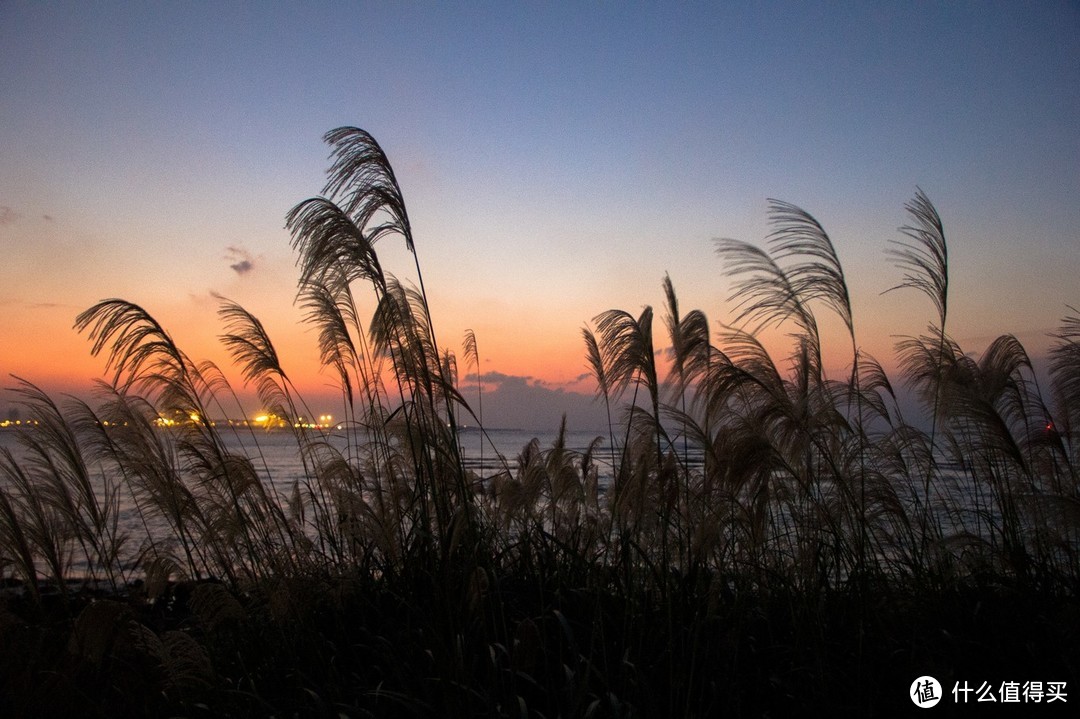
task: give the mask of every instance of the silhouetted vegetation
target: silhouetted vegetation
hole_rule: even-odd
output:
[[[483,424],[459,391],[456,358],[437,343],[424,287],[402,283],[379,263],[378,242],[402,242],[417,256],[400,187],[382,148],[363,130],[342,127],[327,134],[333,160],[324,194],[296,205],[287,216],[300,271],[298,299],[316,331],[321,358],[340,388],[348,442],[343,448],[298,420],[310,415],[259,320],[231,301],[221,299],[222,341],[266,409],[290,428],[306,476],[281,493],[252,430],[212,423],[238,405],[220,369],[190,359],[143,307],[108,299],[80,314],[75,325],[108,360],[96,403],[56,401],[22,379],[11,392],[35,430],[20,432],[21,452],[0,451],[0,564],[8,589],[0,603],[0,709],[5,715],[424,716],[607,717],[783,715],[819,706],[858,716],[906,710],[906,687],[920,674],[987,680],[1076,679],[1080,654],[1080,476],[1080,316],[1061,321],[1044,391],[1020,342],[1006,334],[975,360],[948,333],[948,257],[942,221],[922,191],[907,206],[910,223],[889,253],[904,275],[894,291],[925,294],[936,313],[925,334],[898,341],[902,380],[921,400],[919,417],[904,417],[895,385],[877,360],[860,351],[847,283],[836,250],[821,224],[799,207],[774,200],[766,248],[730,240],[718,242],[719,266],[732,280],[736,316],[716,334],[703,311],[681,312],[673,283],[664,277],[664,334],[654,335],[654,310],[602,312],[584,332],[587,359],[612,424],[584,453],[567,449],[564,426],[550,448],[534,441],[492,475],[465,468],[458,426]],[[847,333],[850,373],[826,377],[819,317],[835,315]],[[766,350],[759,333],[774,326],[789,331],[792,353],[778,359]],[[145,532],[132,532],[119,522],[120,506],[133,506]],[[478,339],[469,332],[462,357],[479,373]]]

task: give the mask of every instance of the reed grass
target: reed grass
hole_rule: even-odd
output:
[[[654,336],[654,312],[603,311],[584,332],[586,359],[609,417],[608,431],[580,454],[567,448],[565,420],[550,448],[534,441],[493,474],[465,468],[459,423],[484,424],[459,391],[456,358],[438,345],[401,189],[383,149],[362,129],[340,128],[327,134],[332,163],[323,195],[299,203],[287,216],[300,271],[297,298],[317,332],[320,356],[339,386],[349,441],[342,450],[298,421],[310,414],[257,317],[222,297],[223,343],[264,406],[289,427],[305,472],[286,495],[278,491],[255,432],[213,423],[239,403],[220,370],[188,358],[146,310],[122,299],[105,300],[80,315],[75,324],[107,358],[110,380],[99,384],[96,405],[54,399],[22,379],[12,391],[36,427],[19,435],[23,452],[0,451],[0,566],[11,590],[0,601],[2,711],[13,713],[410,716],[702,716],[780,713],[812,706],[858,715],[895,713],[912,678],[1007,653],[1018,667],[1077,677],[1080,484],[1077,468],[1080,415],[1080,319],[1071,308],[1054,340],[1045,395],[1021,342],[1005,334],[975,360],[947,334],[948,257],[942,220],[921,189],[906,207],[911,221],[889,253],[904,276],[893,290],[922,292],[937,312],[926,334],[897,342],[901,379],[922,402],[919,417],[904,417],[895,382],[860,346],[839,252],[819,222],[795,205],[771,200],[772,231],[764,248],[730,239],[716,243],[722,268],[732,278],[734,317],[714,335],[703,311],[681,312],[672,280],[663,278],[666,337]],[[838,317],[848,334],[851,370],[838,378],[824,373],[820,313]],[[378,259],[379,242],[402,242],[415,259],[416,288],[396,278]],[[758,337],[769,326],[788,330],[790,354],[773,357]],[[462,350],[481,391],[477,339],[470,330]],[[142,533],[119,529],[120,505],[135,507]]]

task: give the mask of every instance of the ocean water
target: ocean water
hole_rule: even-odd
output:
[[[219,435],[230,452],[248,456],[270,493],[280,498],[290,497],[296,482],[304,483],[308,476],[297,440],[291,431],[219,426]],[[551,448],[556,438],[556,432],[542,433],[508,429],[489,430],[485,433],[467,429],[459,435],[464,465],[482,477],[490,477],[504,469],[515,470],[519,455],[534,438],[539,442],[541,451]],[[123,487],[119,491],[118,525],[121,532],[130,536],[127,554],[134,556],[149,534],[156,541],[169,537],[171,532],[164,519],[140,512],[130,491]],[[23,427],[0,429],[0,447],[11,452],[18,462],[24,462],[28,454],[19,436],[37,431]],[[568,432],[565,438],[567,450],[584,453],[598,435],[584,432]],[[345,452],[349,442],[345,433],[340,431],[321,432],[321,440]],[[598,468],[601,484],[606,486],[611,476],[609,454],[603,453],[594,460]],[[90,470],[98,485],[95,489],[100,492],[104,485],[103,476],[108,472],[116,479],[116,469],[110,465],[91,465]],[[74,576],[84,575],[86,567],[80,564],[80,553],[74,552],[70,572]],[[0,472],[0,485],[8,481]],[[0,565],[0,576],[6,572]]]
[[[291,496],[294,485],[307,479],[308,475],[295,436],[288,430],[268,431],[244,427],[224,428],[220,435],[231,452],[247,455],[271,493],[283,498]],[[544,433],[509,429],[489,430],[485,433],[467,428],[459,434],[464,465],[481,477],[490,477],[505,469],[515,473],[519,455],[535,437],[541,451],[552,448],[557,432]],[[973,531],[981,535],[996,518],[996,512],[987,513],[986,489],[973,485],[961,472],[947,471],[937,478],[933,496],[929,499],[936,522],[946,531]],[[148,531],[156,541],[169,535],[165,520],[149,518],[139,511],[129,490],[120,489],[119,527],[132,538],[129,548],[134,554],[145,540]],[[593,455],[601,491],[609,485],[612,477],[610,440],[594,432],[567,432],[566,450],[582,455],[599,436],[600,441]],[[0,429],[0,448],[7,448],[17,459],[25,457],[25,449],[17,438],[26,429]],[[922,496],[922,487],[896,488],[902,500],[911,512],[928,499]],[[322,434],[325,442],[342,450],[347,447],[348,439],[342,431],[332,431]],[[700,466],[701,457],[699,452],[688,457],[692,466]],[[77,554],[73,557],[72,574],[80,574]],[[91,467],[92,472],[99,477],[109,469],[103,467]]]
[[[514,429],[500,429],[488,430],[484,433],[470,428],[460,432],[460,446],[465,466],[483,477],[488,477],[507,467],[513,470],[519,455],[533,439],[537,440],[542,451],[553,447],[557,432],[540,433]],[[238,430],[223,433],[227,447],[231,450],[244,453],[256,460],[256,467],[267,471],[273,483],[279,487],[291,487],[293,482],[306,477],[301,455],[291,431]],[[583,454],[598,434],[585,432],[567,432],[565,438],[566,450]],[[344,452],[349,441],[343,431],[322,432],[322,440]],[[596,457],[601,475],[610,477],[611,472],[605,455]],[[603,447],[608,447],[609,442],[603,440]]]
[[[291,486],[292,482],[305,478],[305,470],[295,437],[288,430],[266,430],[239,427],[222,430],[219,434],[230,451],[245,454],[253,459],[258,469],[268,474],[271,481],[282,486]],[[485,433],[472,429],[460,431],[460,444],[465,465],[482,476],[488,476],[508,465],[512,470],[518,456],[533,439],[539,441],[541,451],[552,448],[558,432],[538,432],[514,429],[488,429]],[[0,447],[10,450],[16,458],[25,457],[25,450],[18,438],[20,433],[35,430],[15,429],[0,429]],[[567,450],[583,454],[600,433],[580,432],[567,432],[565,439]],[[344,432],[331,430],[321,433],[321,438],[329,444],[343,450],[349,442]],[[600,465],[600,474],[610,473],[604,456],[597,456],[595,461]],[[601,438],[603,448],[610,445],[606,438]]]

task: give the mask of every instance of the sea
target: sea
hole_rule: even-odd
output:
[[[287,429],[268,430],[244,426],[227,427],[218,433],[229,452],[249,455],[271,492],[280,497],[289,497],[295,483],[305,481],[307,475],[295,436]],[[558,432],[539,432],[516,429],[488,429],[483,432],[468,427],[459,433],[461,452],[465,466],[481,477],[490,477],[505,469],[515,470],[519,456],[530,442],[537,440],[541,451],[552,448]],[[152,521],[148,524],[138,511],[130,493],[121,488],[119,500],[119,529],[129,534],[138,546],[148,529],[164,533],[168,531],[164,523]],[[7,449],[17,461],[24,461],[28,453],[19,436],[37,431],[33,428],[9,426],[0,430],[0,449]],[[565,448],[571,452],[584,453],[597,437],[598,433],[568,431],[565,436]],[[349,441],[343,430],[317,430],[324,441],[344,451]],[[598,470],[600,484],[606,487],[611,482],[610,454],[593,458]],[[70,570],[75,577],[82,573],[79,558],[75,555]],[[106,467],[90,465],[92,474],[100,478]],[[0,485],[6,486],[9,480],[0,471]],[[6,569],[0,565],[0,577],[5,575]],[[168,432],[173,430],[163,428],[156,431]],[[603,448],[610,444],[604,439]]]
[[[273,484],[291,488],[292,482],[305,479],[305,471],[295,437],[290,430],[268,430],[240,427],[218,432],[228,450],[247,455],[256,461],[256,467],[265,468]],[[459,432],[461,451],[466,467],[475,471],[481,476],[489,476],[508,466],[513,469],[518,457],[532,440],[537,439],[541,451],[552,448],[557,436],[557,431],[541,432],[518,429],[487,429],[482,432],[472,428],[465,428]],[[611,442],[600,432],[568,431],[565,436],[566,450],[583,454],[596,438],[601,438],[601,447],[608,448]],[[21,432],[33,432],[33,429],[11,427],[0,430],[0,448],[8,448],[17,459],[25,457],[25,450],[18,438]],[[348,439],[342,430],[326,430],[320,432],[320,439],[342,450],[347,446]],[[610,475],[610,468],[602,456],[594,459],[600,467],[600,473]]]
[[[288,430],[269,430],[237,425],[219,433],[229,451],[250,456],[271,493],[281,497],[289,497],[295,484],[304,482],[308,477],[294,434]],[[535,439],[541,451],[550,449],[556,441],[557,431],[539,432],[516,429],[490,429],[482,431],[466,427],[459,434],[463,463],[479,477],[491,477],[506,469],[515,473],[520,453]],[[930,501],[940,526],[958,531],[981,527],[989,519],[979,514],[977,507],[986,508],[986,498],[977,496],[978,488],[965,481],[961,472],[946,470],[938,480],[938,491],[950,496],[943,502]],[[598,432],[568,431],[565,436],[565,449],[581,455],[599,438],[593,453],[593,462],[598,472],[598,489],[604,493],[612,480],[611,438]],[[119,527],[133,538],[144,537],[148,528],[143,516],[138,512],[130,492],[120,490]],[[25,446],[18,440],[21,433],[37,431],[32,428],[0,428],[0,448],[9,450],[17,461],[26,456]],[[336,430],[319,430],[325,442],[344,450],[349,442],[345,432]],[[700,466],[701,456],[699,452],[688,457],[691,466]],[[92,472],[99,477],[107,469],[91,465]],[[8,479],[0,471],[0,485],[6,485]],[[910,491],[922,495],[921,487],[912,487]],[[166,531],[164,524],[153,523],[162,531]],[[927,501],[922,496],[914,501]]]

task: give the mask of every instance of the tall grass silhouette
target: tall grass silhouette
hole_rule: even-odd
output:
[[[9,592],[0,608],[0,630],[28,662],[0,666],[7,711],[143,714],[169,709],[196,714],[591,716],[753,714],[836,700],[837,681],[823,678],[831,667],[859,685],[846,699],[848,712],[867,713],[894,669],[879,657],[902,655],[941,664],[950,648],[897,631],[896,622],[926,622],[927,613],[964,614],[970,593],[1004,612],[1021,605],[1039,618],[1076,603],[1080,526],[1077,429],[1080,424],[1080,317],[1070,307],[1051,349],[1046,395],[1019,340],[1002,335],[974,360],[947,334],[948,256],[942,220],[921,189],[906,208],[910,220],[888,253],[903,276],[891,291],[924,293],[935,313],[925,335],[902,338],[895,349],[903,381],[921,401],[919,417],[904,417],[896,383],[860,346],[840,255],[824,228],[802,208],[773,199],[766,248],[733,239],[716,242],[719,265],[731,279],[734,316],[714,334],[703,310],[681,311],[672,279],[663,277],[665,336],[654,335],[654,311],[607,310],[583,330],[586,362],[607,410],[609,430],[580,453],[567,448],[565,421],[550,448],[533,441],[495,471],[465,467],[459,425],[484,426],[458,386],[457,359],[438,345],[402,192],[387,156],[368,132],[342,127],[327,134],[332,163],[322,195],[300,202],[286,215],[300,272],[297,297],[342,399],[344,446],[302,422],[311,415],[258,318],[220,297],[221,337],[244,381],[295,444],[304,475],[284,493],[253,429],[213,421],[243,411],[219,368],[190,359],[145,309],[120,299],[104,300],[77,316],[76,327],[107,360],[108,381],[98,383],[96,403],[54,399],[23,379],[11,391],[35,428],[20,433],[21,451],[0,450],[0,568],[23,593]],[[824,370],[821,312],[841,321],[851,370],[833,378]],[[418,287],[400,281],[380,262],[378,243],[402,242],[414,258]],[[1040,635],[1039,660],[1075,662],[1075,646]],[[787,331],[790,354],[774,357],[759,338],[770,327]],[[482,397],[477,337],[469,330],[462,354]],[[120,525],[121,507],[133,507],[138,523]]]

